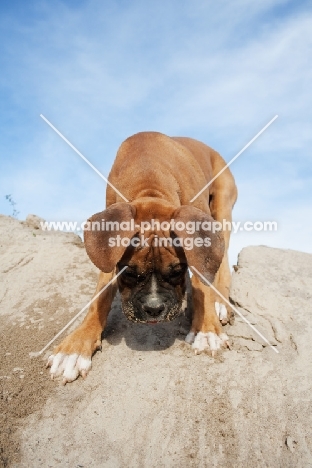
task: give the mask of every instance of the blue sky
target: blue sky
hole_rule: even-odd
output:
[[[125,138],[139,131],[154,130],[170,135],[189,136],[203,141],[218,151],[228,162],[275,114],[280,116],[265,133],[232,164],[231,169],[238,185],[239,195],[233,219],[243,221],[276,220],[279,227],[276,233],[245,232],[232,236],[231,255],[232,264],[243,245],[260,244],[311,252],[312,120],[312,7],[310,2],[269,1],[255,2],[245,0],[216,2],[201,0],[191,2],[182,0],[156,1],[14,1],[9,3],[0,1],[0,55],[1,128],[0,151],[0,214],[11,214],[12,210],[4,195],[11,193],[22,220],[31,212],[49,220],[83,220],[93,213],[103,209],[105,201],[105,184],[48,126],[39,116],[42,112],[104,175],[108,174],[118,147]]]

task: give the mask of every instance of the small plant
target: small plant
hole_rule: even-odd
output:
[[[5,196],[6,200],[8,200],[8,201],[10,204],[12,208],[13,212],[12,211],[12,215],[14,218],[18,218],[17,217],[19,213],[20,212],[16,210],[16,207],[15,209],[17,203],[14,201],[11,195],[11,194]]]

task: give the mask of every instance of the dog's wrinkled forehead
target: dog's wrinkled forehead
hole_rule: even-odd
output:
[[[120,264],[136,267],[139,273],[145,273],[149,271],[154,271],[167,272],[167,269],[178,263],[185,262],[185,256],[182,248],[175,248],[169,245],[160,247],[159,244],[159,239],[169,238],[170,234],[169,231],[165,232],[155,231],[151,231],[136,235],[138,246],[127,248],[121,260]]]

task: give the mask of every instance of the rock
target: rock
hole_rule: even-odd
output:
[[[230,295],[232,300],[249,320],[253,323],[256,317],[256,327],[269,339],[272,344],[282,344],[289,345],[292,343],[301,342],[304,348],[306,343],[302,339],[307,318],[312,316],[308,304],[312,297],[312,254],[287,250],[276,249],[263,246],[244,248],[239,255],[237,271],[233,273]],[[252,333],[257,342],[261,342],[256,335]],[[242,337],[249,338],[244,332]]]
[[[42,218],[40,218],[40,217],[33,214],[29,214],[26,218],[25,223],[28,227],[35,229],[41,229],[41,222],[43,223],[46,221]]]
[[[31,215],[25,223],[10,217],[0,215],[0,370],[1,388],[0,409],[0,467],[7,458],[14,464],[15,457],[18,452],[18,439],[13,435],[20,419],[37,410],[46,400],[45,390],[47,379],[46,373],[40,374],[44,368],[42,358],[30,359],[29,353],[39,351],[90,299],[94,293],[98,272],[89,259],[78,236],[72,233],[46,232],[38,228],[39,217]],[[48,466],[47,462],[42,464]]]
[[[8,217],[0,216],[0,323],[1,389],[3,397],[0,401],[0,456],[14,467],[45,466],[66,463],[70,466],[112,466],[221,467],[310,466],[312,458],[312,359],[311,346],[312,324],[311,302],[312,280],[312,254],[262,247],[248,247],[242,250],[232,282],[231,298],[238,313],[234,325],[224,327],[232,343],[232,351],[225,350],[213,359],[207,352],[196,356],[183,340],[190,324],[183,316],[171,323],[151,327],[129,323],[121,312],[119,297],[115,299],[103,337],[103,352],[94,354],[91,372],[85,381],[80,379],[64,387],[49,379],[48,371],[44,368],[47,355],[53,352],[53,344],[44,356],[30,358],[28,353],[40,351],[91,298],[95,289],[97,271],[88,258],[82,242],[78,243],[72,234],[57,232],[46,233],[34,228]],[[273,350],[243,319],[247,319],[273,346]]]
[[[294,452],[296,443],[297,443],[292,437],[288,436],[287,436],[285,442],[286,445],[288,449],[292,452]]]

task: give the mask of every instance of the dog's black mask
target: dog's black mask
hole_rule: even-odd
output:
[[[130,321],[144,323],[154,323],[173,320],[176,316],[180,314],[184,306],[183,302],[186,288],[187,263],[176,263],[167,266],[164,272],[156,269],[151,269],[144,271],[138,271],[138,267],[134,265],[127,265],[126,270],[118,277],[118,284],[121,295],[123,312]],[[117,268],[120,270],[125,266],[121,261]]]

